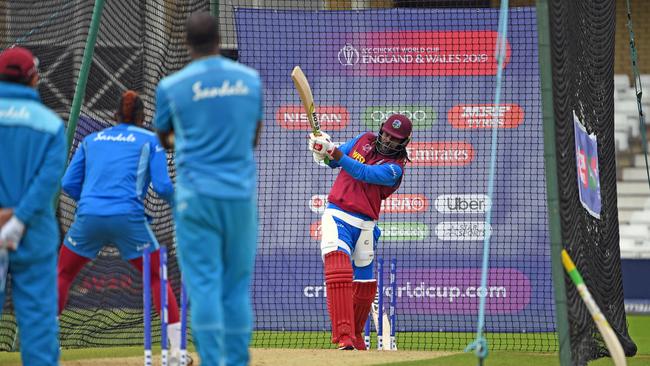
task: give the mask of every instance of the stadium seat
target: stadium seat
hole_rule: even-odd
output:
[[[628,225],[624,225],[620,226],[620,237],[630,239],[636,241],[650,241],[650,231],[648,225],[630,224]]]
[[[624,132],[616,131],[614,136],[615,142],[615,146],[617,151],[624,151],[629,149],[629,142],[628,133]]]
[[[630,82],[629,78],[627,74],[615,74],[614,77],[614,82],[615,90],[623,90],[629,88],[630,88]]]
[[[640,211],[636,211],[631,214],[630,221],[631,224],[637,224],[646,225],[646,226],[650,225],[650,209],[645,209]]]

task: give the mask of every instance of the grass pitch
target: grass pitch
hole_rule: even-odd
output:
[[[297,366],[307,365],[312,366],[368,365],[379,366],[465,366],[478,364],[475,355],[460,352],[423,351],[407,351],[401,350],[394,352],[379,351],[359,352],[344,352],[331,349],[299,349],[294,342],[292,349],[280,348],[254,348],[251,352],[251,366],[272,366],[276,365]],[[143,347],[115,347],[111,348],[75,349],[62,351],[62,366],[142,365],[143,356]],[[486,361],[485,365],[512,366],[518,365],[552,366],[559,365],[557,353],[509,351],[491,351]],[[650,316],[628,316],[630,333],[638,348],[638,355],[628,359],[628,365],[633,366],[650,365]],[[516,343],[507,343],[517,338],[524,348],[530,346],[536,339],[534,334],[514,336],[501,334],[493,334],[488,337],[490,343],[520,345]],[[20,355],[14,352],[0,352],[0,366],[20,366]],[[428,337],[420,333],[398,335],[400,344],[407,346],[410,337],[416,337],[419,343],[423,339],[442,340],[440,333],[433,333]],[[598,366],[613,365],[611,359],[606,358],[590,363],[590,366]],[[284,342],[295,338],[295,334],[288,333],[274,335]],[[432,349],[448,349],[448,344],[430,344]],[[267,337],[271,335],[267,332],[255,333],[255,337]],[[449,333],[448,337],[453,337],[454,333]],[[463,332],[461,339],[467,337]],[[546,340],[547,334],[541,337]],[[315,334],[317,338],[323,336]],[[453,343],[458,344],[458,339]]]

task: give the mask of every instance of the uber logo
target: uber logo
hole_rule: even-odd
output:
[[[435,206],[438,211],[444,213],[485,213],[491,206],[491,201],[487,195],[481,194],[451,194],[447,195],[441,195],[436,198],[435,202]]]

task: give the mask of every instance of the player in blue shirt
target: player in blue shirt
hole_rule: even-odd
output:
[[[78,203],[75,219],[64,239],[59,255],[58,270],[59,314],[64,309],[72,282],[83,266],[96,256],[103,246],[113,244],[119,249],[121,256],[142,273],[142,254],[147,247],[151,252],[151,288],[156,309],[160,315],[159,245],[147,221],[144,208],[144,202],[150,182],[154,191],[163,199],[170,202],[173,196],[173,186],[167,171],[166,153],[155,134],[141,127],[144,119],[144,104],[136,92],[129,90],[123,93],[115,117],[120,124],[91,134],[85,137],[78,147],[62,181],[62,190]],[[178,305],[169,281],[167,287],[169,325],[168,329],[172,362],[180,357],[180,327]]]
[[[56,252],[59,239],[59,231],[54,212],[54,200],[65,165],[65,149],[64,124],[56,114],[41,103],[36,87],[38,80],[37,62],[31,52],[24,48],[14,47],[0,52],[0,157],[0,260],[0,312],[5,299],[5,289],[7,270],[11,273],[12,299],[20,337],[22,365],[51,366],[58,365],[59,354],[58,325],[56,318]]]
[[[161,80],[156,90],[156,111],[154,122],[163,143],[170,147],[175,142],[177,172],[175,208],[177,242],[182,274],[189,294],[193,336],[203,365],[246,365],[249,360],[248,347],[252,331],[252,309],[250,297],[250,284],[253,271],[257,237],[256,168],[253,152],[258,140],[262,117],[262,87],[260,77],[255,70],[218,55],[219,47],[218,23],[208,12],[194,13],[188,20],[186,28],[190,56],[194,60],[181,70]]]

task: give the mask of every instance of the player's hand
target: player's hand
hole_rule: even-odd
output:
[[[2,227],[0,230],[0,248],[3,248],[16,251],[25,231],[25,227],[24,223],[19,220],[16,216],[12,216]]]
[[[312,152],[312,156],[315,163],[319,165],[324,165],[325,163],[325,156],[317,152]]]
[[[330,136],[322,132],[320,136],[316,136],[312,133],[310,136],[310,150],[313,152],[318,153],[333,160],[333,154],[336,148],[335,144],[331,140]]]
[[[314,142],[317,137],[322,137],[327,139],[331,141],[331,137],[326,133],[321,131],[319,136],[317,136],[313,133],[310,133],[308,137],[308,147],[310,151],[314,152]]]
[[[11,208],[0,208],[0,229],[13,215],[13,209]]]

